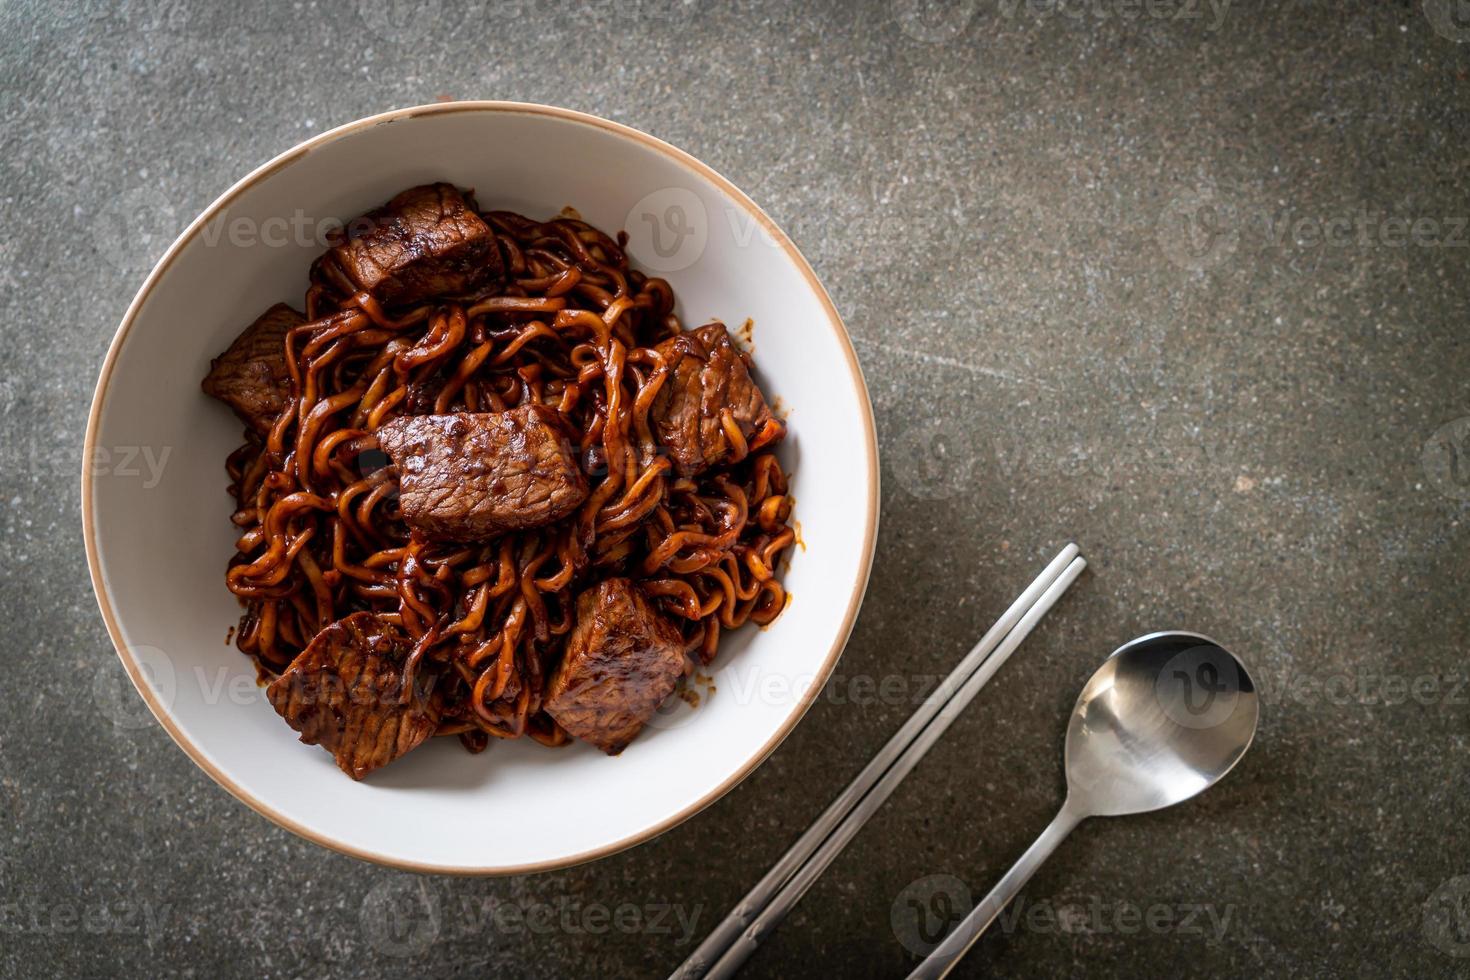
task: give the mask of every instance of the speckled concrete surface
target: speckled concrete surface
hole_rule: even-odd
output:
[[[1467,661],[1470,463],[1470,24],[1464,4],[1079,0],[774,5],[618,0],[546,8],[526,2],[84,4],[17,0],[0,8],[3,338],[4,535],[0,596],[0,970],[6,975],[621,976],[670,970],[908,715],[910,698],[872,699],[855,679],[895,676],[912,690],[950,666],[1062,541],[1078,540],[1093,569],[746,968],[747,977],[901,976],[915,961],[919,906],[940,913],[982,893],[1040,830],[1062,797],[1059,743],[1074,692],[1109,648],[1140,631],[1181,624],[1219,637],[1255,666],[1266,702],[1261,739],[1237,772],[1203,798],[1170,812],[1085,826],[1029,886],[1019,913],[984,939],[961,969],[971,976],[1463,975],[1470,970],[1470,665]],[[829,695],[743,786],[689,823],[636,850],[565,873],[501,880],[420,879],[330,854],[261,820],[199,773],[156,725],[115,726],[98,699],[131,697],[94,607],[80,541],[77,474],[85,413],[104,350],[126,303],[166,241],[233,179],[306,136],[365,114],[443,97],[515,99],[569,105],[637,126],[690,150],[746,188],[801,244],[845,315],[871,385],[885,457],[882,531],[869,598]],[[134,229],[138,247],[120,261],[99,254],[95,215],[152,188],[173,205]]]

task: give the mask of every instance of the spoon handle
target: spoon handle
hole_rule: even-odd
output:
[[[1073,807],[1070,798],[1049,825],[981,902],[909,976],[908,980],[939,980],[948,975],[1004,908],[1019,892],[1056,848],[1086,815]]]

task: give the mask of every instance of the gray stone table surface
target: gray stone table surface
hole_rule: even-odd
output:
[[[543,6],[527,2],[10,2],[0,7],[3,343],[0,493],[7,553],[0,574],[0,969],[6,976],[635,976],[668,972],[841,788],[1060,544],[1077,539],[1092,569],[746,967],[745,977],[902,976],[922,929],[985,891],[1046,823],[1063,796],[1059,743],[1076,690],[1113,645],[1149,629],[1182,625],[1216,636],[1253,664],[1265,703],[1258,744],[1225,783],[1183,808],[1084,826],[1027,888],[1019,912],[985,937],[961,968],[965,976],[1466,975],[1470,970],[1470,606],[1465,600],[1470,551],[1470,13],[1463,2],[1016,0],[779,4],[621,0]],[[870,386],[884,455],[882,525],[870,591],[836,678],[781,749],[726,799],[651,843],[574,870],[513,879],[423,878],[338,856],[276,828],[209,781],[156,725],[119,729],[97,708],[99,692],[131,697],[91,596],[78,517],[83,425],[102,356],[127,303],[168,240],[234,179],[305,137],[373,112],[453,97],[563,104],[636,126],[690,150],[751,193],[804,249],[846,319]],[[126,252],[108,249],[97,223],[116,202],[151,187],[172,205],[139,221]]]

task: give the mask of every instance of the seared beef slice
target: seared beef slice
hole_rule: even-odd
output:
[[[211,361],[211,369],[201,384],[204,392],[223,401],[254,429],[262,433],[268,432],[282,411],[287,408],[291,401],[290,378],[285,357],[285,339],[288,331],[304,322],[304,316],[285,304],[277,304],[269,309],[237,338],[224,353]]]
[[[566,643],[564,656],[546,688],[545,710],[570,734],[593,744],[612,756],[618,754],[631,742],[662,702],[673,692],[684,668],[683,644],[678,629],[651,605],[637,586],[626,578],[611,578],[583,592],[577,599],[575,625]]]
[[[588,489],[559,416],[552,408],[532,404],[501,413],[406,416],[392,420],[376,430],[379,444],[399,469],[401,509],[405,522],[432,538],[465,542],[486,540],[508,530],[540,526],[559,519],[576,509],[587,497]]]
[[[416,748],[436,730],[440,718],[436,702],[423,695],[402,699],[401,676],[409,642],[371,612],[357,612],[324,628],[266,691],[271,704],[306,744],[319,744],[333,754],[339,767],[355,780]]]
[[[724,461],[730,454],[730,445],[720,417],[727,409],[746,441],[772,418],[766,400],[750,376],[746,356],[734,347],[722,323],[712,323],[664,341],[656,348],[670,365],[671,373],[655,399],[651,413],[659,441],[667,448],[679,473],[690,477]]]
[[[331,250],[341,267],[354,284],[387,305],[411,304],[427,297],[467,293],[500,278],[503,272],[502,257],[491,228],[468,206],[459,191],[450,184],[440,183],[412,188],[395,196],[388,204],[365,215],[347,225],[348,241]]]

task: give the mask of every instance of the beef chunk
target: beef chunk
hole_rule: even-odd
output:
[[[429,297],[469,293],[503,276],[503,260],[492,230],[466,203],[459,191],[450,184],[438,183],[410,188],[347,226],[348,241],[331,250],[341,268],[357,287],[369,292],[384,305],[408,305]]]
[[[394,419],[377,429],[378,443],[399,468],[400,506],[405,521],[428,537],[453,541],[483,541],[508,530],[541,526],[568,515],[587,498],[588,488],[558,414],[544,405],[528,405],[500,413],[409,416]]]
[[[661,704],[673,691],[684,669],[683,641],[676,626],[654,609],[634,583],[624,578],[611,578],[583,592],[576,601],[576,622],[567,640],[564,655],[547,688],[545,710],[570,734],[593,744],[610,755],[617,755],[630,743]]]
[[[656,347],[670,365],[672,371],[653,403],[651,414],[659,441],[668,449],[678,473],[691,477],[727,459],[731,448],[722,423],[721,414],[728,409],[738,429],[747,440],[773,418],[763,395],[751,378],[746,356],[733,345],[724,326],[716,322],[665,340]]]
[[[400,757],[432,735],[439,723],[439,705],[434,698],[419,691],[403,700],[401,684],[404,661],[410,647],[409,641],[371,612],[357,612],[324,628],[266,692],[271,704],[306,744],[319,744],[333,754],[339,767],[355,780]]]
[[[222,355],[212,360],[210,371],[201,383],[204,392],[226,403],[257,432],[266,433],[291,402],[290,377],[285,360],[285,339],[288,331],[304,322],[304,316],[285,304],[277,304],[269,309],[243,332]]]

